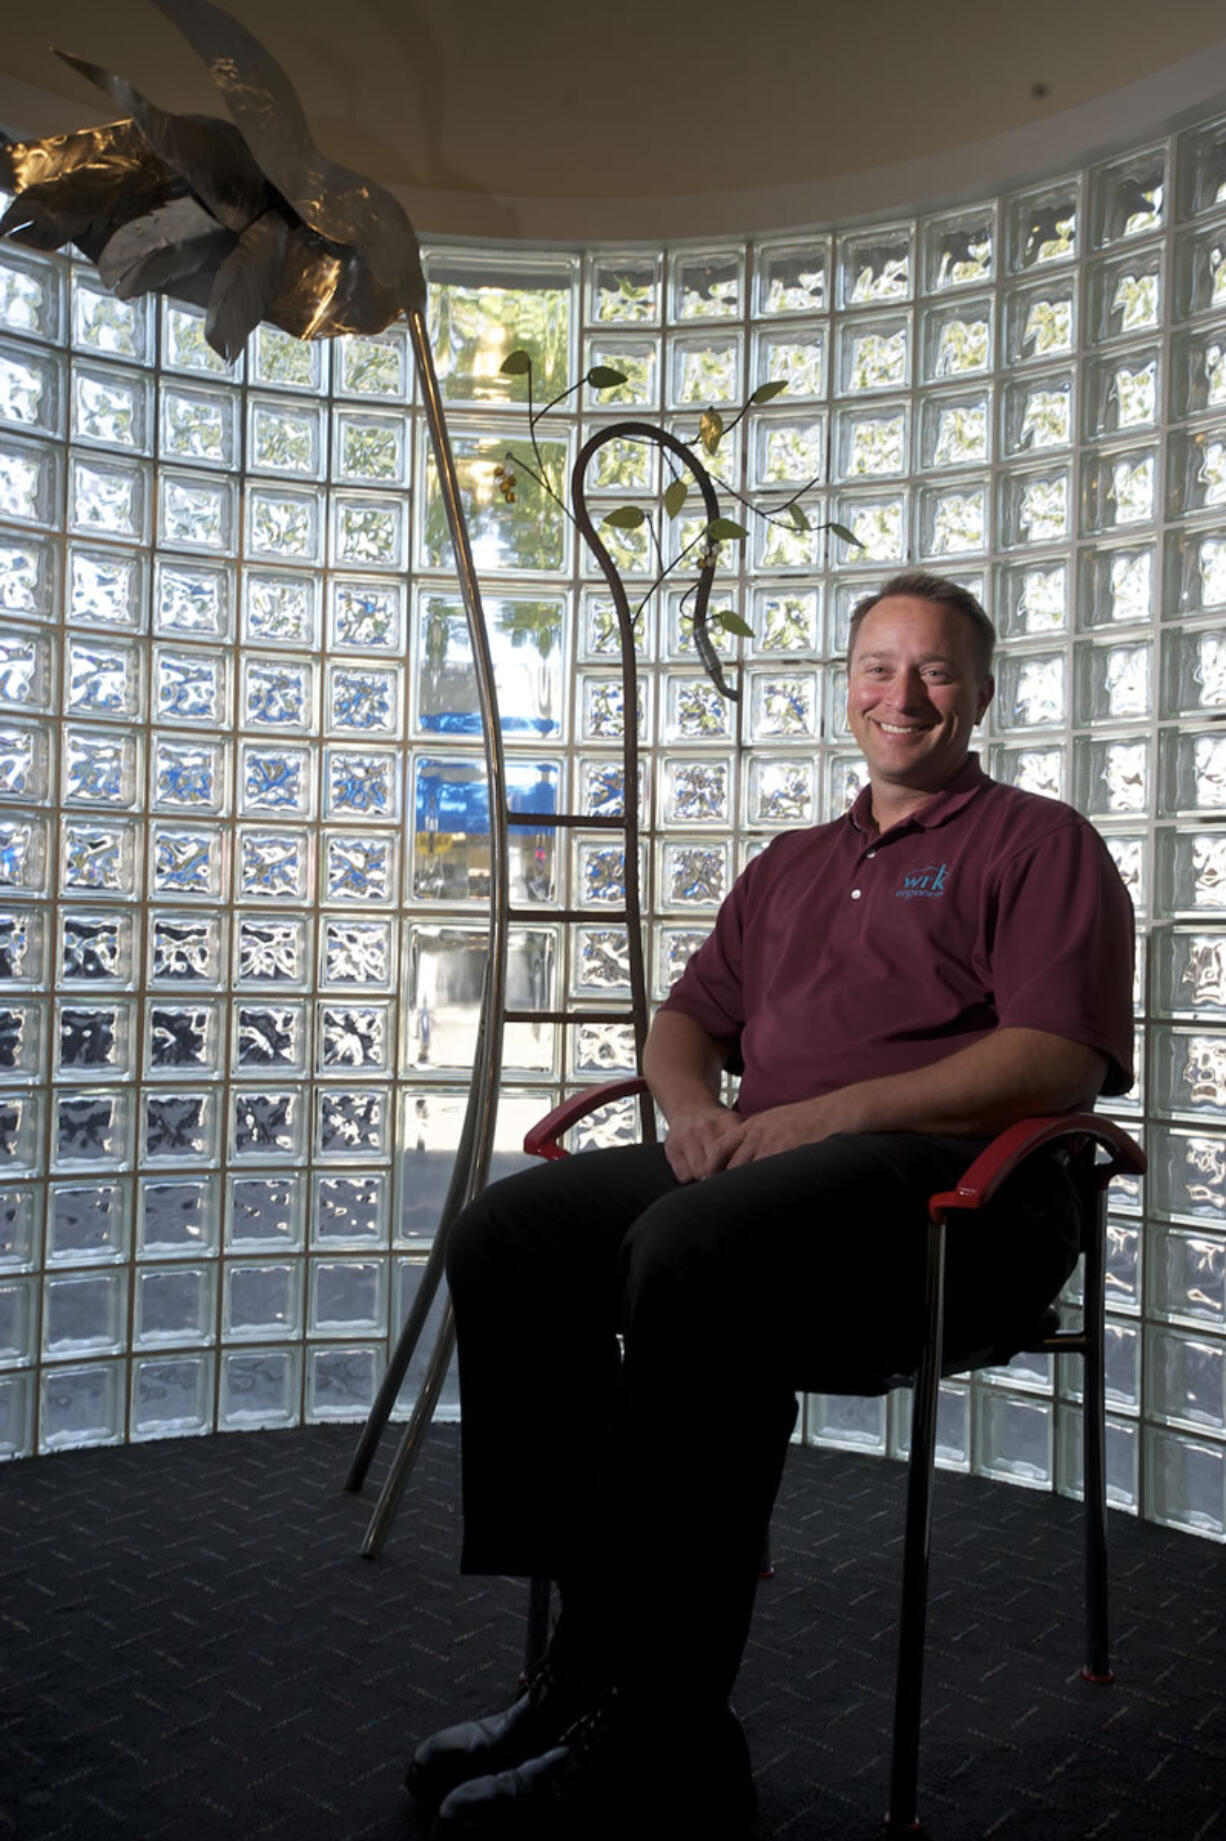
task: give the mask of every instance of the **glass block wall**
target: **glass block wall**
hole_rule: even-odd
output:
[[[212,355],[193,310],[109,299],[88,267],[0,246],[0,1449],[13,1456],[90,1444],[363,1416],[436,1224],[473,1053],[488,886],[488,804],[466,630],[403,333],[304,347],[264,328],[234,368]],[[543,457],[561,476],[582,437],[628,411],[694,436],[702,408],[734,412],[762,381],[789,385],[724,439],[716,469],[756,508],[742,555],[731,545],[716,601],[750,621],[753,639],[718,639],[744,696],[725,704],[700,670],[688,628],[683,571],[641,615],[644,867],[655,994],[674,978],[740,866],[776,831],[841,813],[864,776],[842,714],[846,621],[857,596],[909,559],[954,574],[984,596],[1002,632],[999,689],[981,744],[996,776],[1078,803],[1106,835],[1142,921],[1136,986],[1142,1079],[1118,1114],[1148,1145],[1151,1177],[1116,1194],[1110,1252],[1110,1467],[1115,1504],[1219,1539],[1226,1533],[1226,394],[1226,119],[1045,185],[929,217],[743,244],[532,252],[447,247],[429,253],[432,329],[492,627],[514,806],[618,810],[623,707],[608,594],[568,524],[506,455],[526,452],[525,381],[499,370],[512,348],[533,353],[538,402],[599,363],[626,374],[618,390],[570,394],[541,428]],[[615,1007],[626,987],[618,853],[605,834],[515,828],[512,899],[540,916],[512,936],[509,1001],[517,1008]],[[943,1462],[1037,1487],[1079,1489],[1079,1419],[1039,1360],[945,1389]],[[524,1127],[563,1092],[631,1066],[624,1028],[543,1024],[508,1031],[497,1164],[512,1167]],[[886,1453],[906,1437],[898,1403],[812,1397],[806,1437]],[[598,457],[593,496],[657,516],[663,484],[654,452],[611,444]],[[614,535],[621,566],[645,589],[655,568],[647,526]],[[803,486],[808,531],[761,517]],[[634,1121],[616,1108],[587,1128],[589,1142],[629,1137]],[[671,556],[698,530],[686,507],[662,532]],[[856,532],[854,547],[819,528],[829,518]]]

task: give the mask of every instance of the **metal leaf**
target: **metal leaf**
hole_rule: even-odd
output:
[[[526,375],[532,371],[532,359],[530,353],[522,348],[516,348],[502,362],[500,366],[500,373],[507,376]]]
[[[205,331],[208,342],[230,362],[242,353],[248,336],[261,321],[268,317],[280,282],[288,245],[287,224],[279,211],[268,211],[245,231],[218,271],[209,300]]]
[[[48,250],[73,242],[93,261],[120,225],[148,215],[185,191],[183,185],[151,151],[133,122],[124,121],[41,140],[0,146],[0,187],[18,194],[0,222],[0,235],[10,235],[28,246]]]
[[[265,174],[315,233],[337,243],[354,245],[364,256],[378,281],[389,287],[407,310],[425,310],[426,294],[416,234],[404,209],[386,189],[328,158],[316,148],[298,96],[280,66],[245,28],[208,0],[154,0],[160,11],[177,26],[208,66],[247,145]]]
[[[688,494],[688,487],[685,479],[677,478],[672,481],[666,489],[663,496],[664,510],[669,518],[675,518],[684,504]]]
[[[82,59],[58,50],[56,56],[102,91],[131,116],[148,145],[168,169],[182,179],[220,224],[239,234],[269,207],[269,185],[238,130],[229,122],[219,118],[174,115],[157,107],[128,81]]]
[[[706,451],[713,456],[717,452],[724,429],[723,417],[715,409],[708,409],[701,414],[699,424],[699,440]]]
[[[151,290],[168,289],[179,297],[207,301],[215,272],[234,245],[233,233],[221,227],[194,198],[181,198],[117,230],[98,255],[97,266],[104,284],[121,299],[129,299]],[[198,279],[199,284],[189,295],[180,285]]]
[[[717,517],[709,522],[707,529],[708,536],[717,541],[737,541],[747,536],[746,527],[733,520],[722,517]]]
[[[830,521],[827,527],[834,535],[850,546],[858,548],[863,548],[861,541],[853,530],[844,524],[838,522]]]
[[[641,508],[633,505],[626,505],[615,508],[603,517],[602,522],[612,528],[629,530],[640,528],[646,521],[646,515]]]

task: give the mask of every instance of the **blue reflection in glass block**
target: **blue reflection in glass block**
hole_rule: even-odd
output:
[[[328,804],[330,813],[358,814],[373,817],[389,816],[392,812],[394,800],[394,773],[392,760],[386,756],[370,757],[345,753],[334,753],[329,760]]]
[[[325,977],[329,984],[367,984],[386,985],[390,971],[391,935],[389,925],[383,922],[351,923],[328,921],[325,933]]]
[[[244,1094],[235,1095],[235,1122],[234,1141],[236,1154],[250,1156],[292,1153],[296,1147],[298,1096],[294,1094]]]
[[[183,1007],[169,1007],[157,1006],[150,1011],[150,1066],[158,1069],[203,1068],[209,1064],[208,1040],[209,1010],[203,1006]]]
[[[121,831],[103,826],[85,826],[69,824],[65,826],[64,882],[67,887],[102,891],[127,892],[124,871],[124,835]]]
[[[332,641],[336,646],[367,650],[392,649],[398,645],[399,611],[399,593],[394,589],[344,583],[336,586],[334,592]]]
[[[205,1116],[206,1101],[203,1095],[174,1095],[150,1097],[146,1103],[145,1130],[145,1151],[148,1158],[188,1158],[206,1155],[209,1149],[209,1138]]]
[[[71,560],[68,600],[68,611],[70,619],[104,625],[128,627],[136,623],[135,609],[139,606],[139,565],[136,560],[120,553],[74,550]]]
[[[27,1014],[22,1010],[0,1006],[0,1070],[7,1072],[16,1072],[22,1067],[22,1056],[27,1034]]]
[[[262,835],[247,832],[241,839],[239,875],[241,895],[268,898],[301,898],[305,889],[306,860],[303,843],[297,836],[284,834]]]
[[[22,1096],[10,1096],[0,1102],[0,1164],[23,1162],[23,1139],[27,1113],[27,1102]]]
[[[113,740],[71,731],[68,735],[65,798],[102,803],[120,804],[125,802],[124,767],[128,744],[121,740]]]
[[[328,839],[328,892],[330,898],[341,900],[386,900],[391,892],[392,849],[389,841],[382,839],[344,837]]]
[[[226,633],[225,578],[215,570],[193,569],[188,565],[172,565],[164,562],[160,565],[157,610],[157,624],[160,631],[174,631],[220,637]]]
[[[391,732],[395,725],[395,678],[392,673],[336,669],[332,679],[332,722],[335,727],[359,731]]]
[[[25,886],[33,838],[33,826],[29,823],[5,821],[0,823],[0,886],[21,888]]]
[[[118,1045],[117,1041],[118,1019],[116,1010],[66,1007],[60,1014],[59,1051],[61,1068],[114,1068],[117,1064]]]
[[[57,1101],[56,1145],[59,1158],[75,1160],[93,1160],[113,1157],[117,1148],[117,1098],[111,1095],[96,1095],[68,1098],[61,1095]]]
[[[156,745],[155,772],[155,795],[159,804],[210,809],[215,804],[217,793],[217,753],[212,747],[175,743],[161,738]]]
[[[32,772],[34,764],[34,739],[32,731],[0,731],[0,797],[36,798],[36,792],[32,785]]]
[[[301,727],[309,720],[310,667],[253,663],[248,666],[246,681],[246,720],[252,724]]]
[[[156,891],[188,894],[207,894],[212,892],[212,852],[214,840],[210,834],[162,830],[157,835],[154,846],[154,883]]]
[[[323,1152],[375,1153],[382,1147],[385,1108],[382,1094],[326,1091],[320,1097],[320,1147]]]
[[[307,755],[297,752],[266,752],[250,749],[245,752],[243,790],[245,807],[256,810],[284,810],[303,812],[306,808],[306,791],[304,779],[307,762]]]
[[[626,856],[623,848],[584,846],[580,851],[583,898],[585,902],[622,905],[625,899]]]
[[[132,667],[132,657],[126,651],[84,644],[78,641],[69,647],[69,679],[67,689],[67,704],[72,711],[91,711],[105,714],[122,713],[130,708],[129,674]]]
[[[152,977],[157,980],[173,979],[187,982],[208,980],[212,972],[212,935],[216,923],[210,920],[186,921],[155,917],[153,924],[153,958]]]
[[[288,1006],[240,1006],[238,1014],[238,1062],[241,1067],[282,1065],[294,1067],[301,1059],[298,1039],[301,1028],[301,1019],[298,1011]]]
[[[308,583],[291,579],[270,579],[260,577],[247,581],[247,634],[251,639],[310,646],[313,642],[312,588]]]
[[[163,654],[158,660],[156,694],[158,715],[161,719],[218,722],[221,716],[221,662],[208,656]]]
[[[15,705],[27,704],[35,700],[37,685],[38,653],[33,639],[0,638],[0,700]]]
[[[240,921],[238,936],[239,980],[246,982],[297,982],[302,976],[304,953],[304,937],[303,922],[296,920],[285,922],[257,922],[244,919]]]
[[[18,981],[25,976],[30,947],[30,921],[28,915],[0,915],[0,979]],[[2,867],[2,854],[0,854],[0,880],[3,880]]]
[[[63,979],[98,982],[113,980],[121,974],[119,921],[99,921],[70,917],[63,921],[62,948]]]

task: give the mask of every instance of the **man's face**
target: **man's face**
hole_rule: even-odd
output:
[[[861,621],[849,670],[848,712],[850,726],[864,754],[874,784],[924,792],[937,791],[957,774],[966,758],[971,732],[992,698],[993,681],[978,677],[971,625],[960,613],[916,597],[901,595],[883,598]]]

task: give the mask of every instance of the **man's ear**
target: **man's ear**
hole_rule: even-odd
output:
[[[979,687],[979,698],[976,721],[981,720],[992,700],[995,692],[995,684],[994,677],[989,674],[981,683]]]

